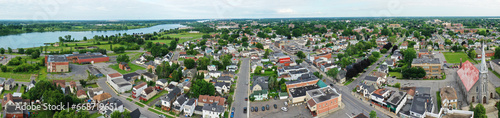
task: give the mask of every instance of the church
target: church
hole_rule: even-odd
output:
[[[460,69],[458,69],[457,73],[458,77],[457,81],[459,88],[460,92],[463,96],[463,98],[467,101],[463,101],[468,104],[475,103],[480,103],[485,104],[489,103],[489,100],[497,97],[495,90],[495,87],[489,81],[488,68],[486,64],[485,57],[486,56],[481,56],[481,61],[479,69],[478,69],[470,62],[468,60],[463,63],[460,64]],[[484,46],[482,46],[482,55],[485,55],[484,50]]]

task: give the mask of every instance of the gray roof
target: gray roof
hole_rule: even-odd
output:
[[[65,55],[48,55],[47,62],[68,62],[68,61]]]
[[[5,80],[5,84],[10,84],[14,83],[14,79],[10,78],[6,81]]]
[[[114,106],[115,104],[117,107],[123,105],[123,102],[120,100],[114,97],[111,97],[111,98],[102,102],[103,103],[108,103],[106,102],[112,103],[116,103],[114,104],[110,104]]]
[[[192,98],[188,100],[186,104],[186,105],[190,105],[190,106],[194,104],[196,101],[196,99],[194,98]]]
[[[494,59],[489,62],[492,63],[493,63],[497,65],[500,65],[500,59]]]
[[[371,81],[376,82],[378,79],[378,77],[368,76],[366,76],[364,80],[367,81]]]
[[[426,95],[431,95],[430,90],[432,88],[428,87],[416,87],[415,94]]]
[[[131,83],[130,83],[123,78],[118,78],[116,79],[110,80],[119,86],[120,87],[131,85]]]
[[[160,80],[156,80],[162,82],[163,83],[167,83],[169,81],[165,79],[158,79]]]
[[[406,92],[398,91],[400,92],[396,92],[392,95],[391,96],[387,101],[387,103],[394,105],[399,105],[401,101],[405,98],[406,94]]]
[[[432,58],[434,59],[428,58],[415,58],[414,60],[413,58],[412,64],[440,64],[440,62],[439,58]]]
[[[176,87],[165,96],[167,97],[163,97],[160,99],[167,101],[173,101],[171,100],[175,99],[176,96],[181,92],[179,88],[177,87]]]
[[[138,108],[133,111],[131,112],[130,113],[131,118],[148,118],[143,115],[142,114]]]
[[[231,81],[231,77],[229,76],[219,76],[221,77],[217,78],[217,80],[230,81]]]
[[[220,113],[224,112],[224,107],[220,105],[216,105],[218,104],[214,102],[215,103],[209,104],[204,104],[203,108],[201,109],[203,110],[215,112],[219,112]]]
[[[259,85],[262,89],[263,90],[268,90],[268,82],[269,76],[254,76],[253,79],[253,84],[252,88],[257,85]]]
[[[319,88],[317,85],[318,84],[314,84],[312,85],[306,86],[295,88],[291,88],[290,87],[289,92],[292,96],[292,97],[296,97],[305,96],[307,91]]]
[[[330,87],[331,86],[326,86],[328,87],[320,88],[316,89],[307,91],[312,97],[316,103],[320,103],[324,101],[332,99],[340,96],[340,95],[335,89]]]
[[[148,72],[144,72],[146,73],[141,73],[144,75],[150,78],[152,78],[156,77],[156,75]]]
[[[421,114],[423,114],[426,112],[424,111],[431,112],[433,105],[432,100],[430,96],[415,96],[413,100],[412,107],[411,105],[411,110],[409,111]]]
[[[0,77],[0,84],[3,84],[5,82],[6,78]]]
[[[184,105],[184,101],[185,102],[189,99],[184,95],[186,94],[181,94],[183,95],[178,96],[176,100],[178,103],[182,105],[183,103]]]
[[[297,80],[289,81],[285,82],[285,84],[292,84],[304,82],[313,81],[318,79],[318,78],[310,73],[306,74],[302,74],[299,78],[298,76]]]
[[[217,87],[221,87],[225,86],[229,87],[231,84],[227,82],[217,82],[213,85],[216,87],[219,86]]]
[[[125,80],[129,81],[134,77],[139,76],[141,75],[135,72],[131,72],[133,73],[124,74],[123,77]]]

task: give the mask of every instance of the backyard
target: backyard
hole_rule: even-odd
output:
[[[389,72],[389,77],[397,76],[395,77],[397,78],[402,78],[402,74],[399,72]]]
[[[472,63],[476,63],[476,62],[468,57],[467,54],[466,54],[463,52],[442,52],[445,57],[445,58],[448,64],[449,63],[460,63],[460,58],[462,58],[462,60],[464,63],[467,59],[468,60]]]
[[[128,65],[130,66],[130,71],[121,70],[119,67],[119,64],[110,65],[111,68],[117,71],[122,74],[126,74],[134,72],[137,70],[145,70],[145,68],[131,63],[129,61]]]

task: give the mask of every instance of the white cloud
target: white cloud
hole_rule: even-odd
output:
[[[294,10],[293,10],[289,8],[284,8],[286,9],[278,9],[277,12],[279,14],[289,14],[294,13]]]

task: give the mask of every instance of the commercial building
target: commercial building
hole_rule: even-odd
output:
[[[335,111],[336,110],[341,106],[341,94],[340,94],[334,89],[329,86],[327,86],[327,87],[310,90],[306,92],[306,96],[307,106],[313,116],[316,117],[324,116]]]
[[[47,72],[68,72],[69,70],[69,62],[65,56],[63,55],[46,55],[45,58],[45,60],[47,68]]]
[[[439,58],[414,58],[411,65],[413,67],[422,67],[426,72],[426,77],[441,77],[442,69],[441,71],[442,66]]]
[[[132,89],[132,84],[123,78],[123,76],[119,73],[115,73],[111,74],[108,74],[107,76],[107,80],[108,84],[112,86],[117,92],[122,93],[124,92]]]
[[[68,60],[74,63],[84,64],[93,63],[105,62],[109,61],[109,57],[106,55],[101,54],[103,53],[94,53],[86,52],[88,53],[80,54],[76,53],[72,54],[67,54],[65,55]]]
[[[399,112],[405,104],[407,100],[407,94],[406,92],[398,91],[400,92],[396,92],[387,99],[386,104],[387,102],[387,107],[389,108],[391,112],[398,114]]]

